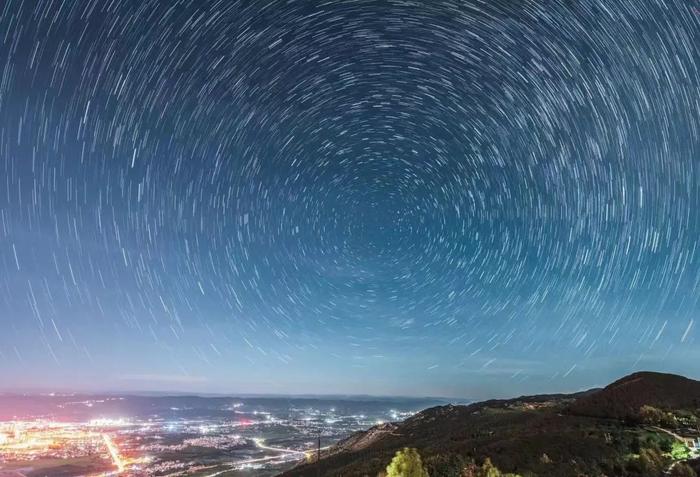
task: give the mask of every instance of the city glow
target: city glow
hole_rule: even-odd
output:
[[[149,461],[147,457],[137,458],[126,458],[122,456],[116,443],[108,433],[104,432],[105,428],[123,426],[123,420],[97,420],[86,423],[70,423],[38,420],[36,421],[20,421],[0,422],[0,462],[26,462],[30,468],[32,463],[53,460],[78,460],[86,462],[94,461],[93,464],[98,468],[112,469],[110,473],[122,473],[131,466]],[[109,423],[112,425],[99,427],[97,422]]]
[[[378,420],[384,421],[391,416],[411,413],[391,407],[366,411],[362,403],[345,404],[356,408],[346,414],[332,409],[289,403],[287,399],[265,402],[267,409],[259,404],[236,406],[223,402],[215,409],[190,413],[193,417],[178,416],[182,409],[193,409],[182,401],[188,398],[128,398],[129,404],[119,408],[121,415],[114,415],[116,409],[106,399],[66,400],[58,396],[55,407],[24,415],[14,410],[10,416],[23,416],[18,419],[0,421],[0,474],[6,472],[12,475],[83,475],[91,477],[163,475],[172,477],[195,474],[214,475],[244,469],[283,469],[317,457],[318,436],[322,437],[323,449],[352,432],[368,427]],[[0,396],[0,411],[4,404]],[[231,414],[219,414],[223,410]]]
[[[124,462],[121,458],[119,454],[119,450],[110,437],[106,434],[102,434],[102,437],[114,463],[118,467],[119,472],[123,472],[126,466]]]

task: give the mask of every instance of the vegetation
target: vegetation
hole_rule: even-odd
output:
[[[424,461],[425,468],[431,477],[463,477],[463,470],[472,463],[472,461],[458,454],[438,454],[427,457]]]
[[[508,473],[503,473],[492,463],[491,459],[487,457],[481,466],[476,465],[472,459],[453,454],[451,455],[438,455],[426,460],[426,468],[430,476],[437,477],[523,477],[518,474]]]
[[[683,460],[687,459],[691,457],[690,451],[687,446],[677,441],[672,444],[671,455],[674,460]]]
[[[665,412],[655,407],[648,405],[642,405],[639,412],[640,421],[645,424],[653,425],[673,429],[678,427],[678,421],[672,412]]]
[[[658,432],[636,431],[630,445],[630,451],[635,454],[639,454],[643,448],[651,448],[666,453],[671,453],[675,440],[668,435]]]
[[[654,477],[660,475],[666,467],[663,456],[657,450],[650,448],[642,449],[639,456],[640,472],[642,476]]]
[[[403,450],[399,450],[394,457],[389,465],[386,469],[386,477],[428,477],[428,473],[423,466],[420,455],[416,449],[412,448],[404,448]]]
[[[680,376],[669,374],[645,372],[638,372],[625,377],[611,384],[602,390],[576,400],[569,409],[575,414],[624,420],[633,423],[638,423],[642,417],[642,408],[647,413],[647,417],[662,422],[668,417],[658,414],[672,410],[679,415],[687,411],[697,411],[700,407],[700,382]],[[664,422],[672,427],[676,427],[673,422]]]
[[[382,432],[376,429],[356,435],[334,452],[329,452],[321,459],[321,473],[327,477],[377,475],[397,455],[397,450],[418,449],[421,475],[433,477],[659,477],[671,469],[681,477],[691,476],[696,462],[679,463],[690,456],[687,447],[656,427],[662,427],[682,434],[683,428],[693,429],[700,406],[700,383],[676,376],[653,373],[636,373],[604,389],[573,395],[530,396],[509,400],[495,400],[464,406],[444,406],[428,409]],[[285,473],[285,477],[311,477],[317,474],[315,466],[301,465]]]
[[[472,464],[466,467],[463,471],[461,477],[522,477],[517,474],[503,473],[492,463],[490,458],[486,458],[481,467]]]
[[[673,468],[670,474],[673,477],[697,477],[697,473],[688,465],[684,463],[677,463]]]

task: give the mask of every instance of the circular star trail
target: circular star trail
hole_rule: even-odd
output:
[[[684,370],[684,364],[699,357],[695,348],[700,293],[699,218],[700,16],[694,1],[328,1],[9,1],[0,9],[0,355],[0,379],[21,386],[152,388],[278,392],[352,392],[425,394],[514,393],[529,386],[575,387],[644,366]]]

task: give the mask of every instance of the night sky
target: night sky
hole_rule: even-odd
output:
[[[671,371],[698,377],[700,316],[700,2],[679,0],[249,1],[5,0],[0,7],[0,388],[7,389],[436,395],[474,398],[572,390],[599,385],[638,369]]]

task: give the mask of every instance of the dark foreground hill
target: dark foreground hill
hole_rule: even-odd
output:
[[[571,405],[571,412],[582,415],[620,419],[637,419],[641,406],[650,405],[664,410],[683,409],[700,409],[700,382],[677,375],[647,372],[639,372],[625,377],[609,385],[603,389],[577,400]]]
[[[459,477],[467,461],[479,464],[489,457],[501,471],[525,476],[556,477],[590,477],[661,476],[675,460],[688,457],[681,440],[657,427],[643,423],[638,413],[641,406],[653,406],[671,415],[676,412],[683,416],[683,425],[700,415],[700,382],[678,376],[656,373],[637,373],[620,380],[605,388],[572,395],[547,395],[488,401],[465,406],[441,406],[425,410],[401,423],[384,424],[356,434],[325,451],[320,462],[320,474],[326,476],[377,476],[384,470],[397,450],[407,447],[417,448],[431,477]],[[319,462],[302,463],[282,476],[286,477],[317,476]],[[668,429],[676,434],[692,430]]]

